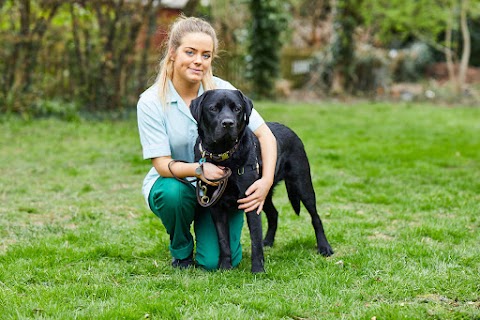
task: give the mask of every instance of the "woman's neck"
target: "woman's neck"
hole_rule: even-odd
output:
[[[189,83],[182,81],[176,81],[173,78],[172,82],[175,89],[179,95],[188,107],[190,106],[191,101],[197,97],[199,88],[200,88],[200,83]]]

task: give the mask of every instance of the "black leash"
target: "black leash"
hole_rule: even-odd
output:
[[[223,168],[224,174],[221,178],[212,180],[208,179],[203,175],[204,179],[213,184],[217,184],[216,189],[213,193],[211,197],[207,196],[208,189],[211,185],[205,182],[198,178],[194,180],[189,180],[180,178],[175,175],[172,170],[171,165],[177,162],[188,163],[187,161],[177,160],[171,160],[168,164],[169,171],[175,179],[183,183],[189,184],[196,181],[196,190],[197,202],[203,207],[209,207],[217,203],[223,194],[227,185],[228,179],[232,173],[229,167]],[[203,173],[203,164],[205,161],[204,157],[199,161]]]

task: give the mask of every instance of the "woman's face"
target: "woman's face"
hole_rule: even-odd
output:
[[[172,82],[175,84],[184,84],[200,83],[204,76],[210,68],[211,66],[213,55],[213,41],[211,37],[204,33],[189,33],[184,36],[180,45],[176,51],[172,54],[173,66],[173,75]]]

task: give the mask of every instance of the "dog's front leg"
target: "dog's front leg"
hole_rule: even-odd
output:
[[[255,211],[251,211],[246,213],[247,221],[250,233],[251,241],[252,261],[252,265],[251,269],[252,273],[265,272],[264,267],[264,257],[262,235],[262,230],[261,215],[258,215]]]
[[[231,252],[229,231],[228,220],[228,214],[217,209],[212,208],[211,210],[214,223],[216,228],[218,239],[220,253],[219,258],[219,269],[231,269],[232,267]]]

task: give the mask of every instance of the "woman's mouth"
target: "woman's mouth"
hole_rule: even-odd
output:
[[[203,73],[203,71],[198,69],[194,69],[190,68],[190,71],[195,74],[200,75],[204,74]]]

